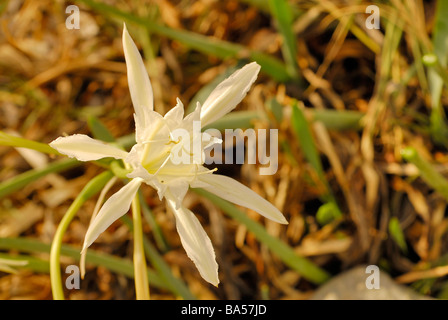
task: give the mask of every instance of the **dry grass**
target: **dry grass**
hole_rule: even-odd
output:
[[[430,47],[436,1],[388,1],[381,17],[392,21],[397,30],[367,30],[364,26],[366,4],[361,1],[291,1],[304,12],[293,25],[298,49],[297,62],[307,83],[304,87],[275,81],[263,73],[237,110],[254,110],[268,117],[254,122],[256,128],[276,127],[290,150],[280,149],[278,174],[259,177],[257,166],[248,165],[220,167],[221,172],[235,177],[276,205],[290,222],[286,227],[265,220],[250,211],[250,216],[264,225],[270,234],[280,238],[296,251],[334,275],[359,263],[378,264],[403,283],[411,283],[424,294],[438,296],[447,285],[445,265],[448,223],[445,198],[416,176],[417,167],[402,160],[400,149],[411,145],[441,173],[445,175],[448,156],[445,146],[436,145],[429,134],[430,94],[424,68],[421,63],[422,48]],[[133,132],[132,110],[121,43],[122,22],[79,3],[81,11],[81,30],[65,29],[67,2],[52,0],[9,0],[0,18],[0,129],[46,144],[62,134],[89,133],[87,115],[97,116],[116,138]],[[173,218],[150,188],[144,188],[144,196],[171,249],[162,255],[172,271],[186,282],[193,294],[202,299],[307,299],[316,287],[290,269],[241,225],[230,219],[208,201],[194,194],[185,198],[185,205],[194,209],[214,243],[220,269],[221,286],[212,288],[204,282],[180,245]],[[107,2],[134,15],[151,18],[175,29],[183,29],[241,44],[282,58],[281,39],[269,15],[244,1],[176,1],[162,0],[129,2],[116,0]],[[50,244],[56,227],[71,202],[87,181],[103,170],[92,163],[62,173],[49,175],[0,200],[0,237],[30,237]],[[163,114],[173,106],[177,96],[187,105],[199,89],[236,63],[236,59],[223,60],[202,54],[168,38],[148,33],[142,28],[131,25],[130,30],[145,56],[154,91],[156,111]],[[316,219],[316,212],[323,203],[321,197],[324,191],[315,172],[305,158],[291,127],[291,99],[301,100],[309,110],[357,111],[366,115],[361,129],[331,130],[321,123],[313,122],[312,129],[327,180],[343,214],[343,219],[321,226]],[[89,266],[81,290],[66,291],[69,299],[134,299],[133,280],[99,267]],[[41,272],[21,271],[16,274],[0,274],[0,299],[51,299],[49,275]],[[29,155],[9,147],[0,147],[0,180],[4,181],[34,167],[43,166],[54,159],[33,154]],[[120,222],[115,222],[91,248],[121,257],[132,258],[132,233]],[[64,237],[64,243],[78,245],[82,243],[95,202],[92,198],[80,211]],[[388,232],[390,217],[398,218],[409,251],[403,252]],[[276,122],[265,106],[274,97],[283,107],[283,121]],[[174,295],[166,290],[150,288],[153,299],[173,299]],[[145,225],[145,233],[154,241],[150,226]],[[74,260],[66,258],[62,264],[71,264]],[[447,96],[443,95],[442,104],[447,105]]]

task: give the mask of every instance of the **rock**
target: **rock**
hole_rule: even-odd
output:
[[[368,284],[372,284],[373,275],[372,271],[366,272],[367,266],[359,266],[336,276],[316,290],[310,299],[313,300],[426,300],[432,298],[421,295],[415,292],[411,289],[402,285],[396,284],[392,278],[385,272],[378,269],[377,279],[378,289],[373,288],[368,289],[365,281],[369,278]]]

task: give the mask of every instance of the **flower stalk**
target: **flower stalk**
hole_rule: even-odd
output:
[[[94,178],[86,185],[73,202],[59,224],[54,237],[53,240],[50,251],[50,274],[51,286],[54,300],[64,300],[64,295],[61,277],[60,262],[60,258],[62,239],[69,225],[82,205],[90,198],[102,189],[107,182],[114,176],[110,171],[105,171]]]
[[[139,198],[138,194],[134,196],[132,204],[132,215],[133,219],[134,251],[133,256],[134,264],[135,286],[136,292],[136,296],[137,300],[150,300],[150,295],[147,274],[147,270],[145,254],[143,242],[143,229],[141,213],[141,207]]]

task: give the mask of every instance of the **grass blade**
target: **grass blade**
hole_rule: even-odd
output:
[[[305,157],[317,173],[320,179],[326,184],[326,180],[324,176],[324,173],[321,161],[317,149],[313,140],[313,135],[310,129],[306,118],[303,112],[297,105],[296,102],[292,107],[292,127],[297,137],[302,150],[304,153]]]
[[[327,129],[332,130],[342,131],[347,130],[360,130],[362,127],[361,120],[365,115],[364,113],[355,111],[347,110],[343,111],[333,110],[328,110],[304,109],[311,114],[310,121],[318,121],[322,122]]]
[[[271,10],[270,9],[270,5],[268,1],[264,0],[239,0],[242,2],[247,4],[248,5],[255,7],[259,10],[265,13],[269,14]],[[296,18],[300,16],[303,12],[298,6],[293,4],[289,4],[289,9],[291,10],[293,18]]]
[[[391,236],[397,244],[402,251],[402,252],[406,254],[408,250],[404,234],[399,221],[397,217],[392,217],[389,222],[389,227],[388,225],[389,232]]]
[[[324,172],[318,151],[317,150],[310,127],[303,111],[295,103],[292,107],[292,126],[297,137],[302,150],[307,160],[316,172],[323,186],[325,187],[326,191],[321,197],[323,201],[327,202],[318,211],[317,217],[321,224],[325,224],[334,219],[340,218],[342,214],[332,193]]]
[[[16,261],[25,261],[26,263],[25,265],[21,266],[18,267],[14,266],[15,269],[22,269],[31,270],[37,272],[45,273],[49,273],[49,263],[41,259],[30,256],[24,255],[19,255],[15,254],[13,255],[2,253],[0,253],[0,260],[2,259],[6,259]]]
[[[140,199],[143,216],[147,223],[150,225],[152,233],[158,249],[162,252],[166,252],[170,249],[168,244],[165,238],[159,225],[153,215],[152,211],[144,200],[141,192],[139,192]]]
[[[105,125],[94,116],[89,116],[87,121],[90,131],[91,131],[94,138],[105,142],[115,142],[115,139],[108,129],[104,126]]]
[[[1,131],[0,132],[0,145],[16,147],[26,148],[35,150],[44,153],[56,155],[60,155],[61,154],[47,144],[34,141],[19,137],[14,136]]]
[[[255,111],[234,111],[226,115],[214,122],[208,125],[203,128],[204,130],[211,129],[211,128],[216,129],[220,131],[224,131],[226,129],[244,129],[253,127],[253,121],[261,118],[260,113]]]
[[[131,260],[122,258],[120,258],[93,250],[89,250],[87,253],[87,258],[90,264],[97,266],[102,266],[113,272],[126,276],[130,278],[134,278],[133,264]],[[50,245],[31,238],[0,238],[0,249],[5,250],[16,250],[32,254],[43,253],[50,254]],[[75,247],[67,245],[61,245],[61,255],[67,257],[72,258],[79,263],[81,247]],[[167,289],[165,284],[157,275],[154,271],[148,269],[148,278],[152,286],[163,289]],[[38,267],[41,268],[41,272],[45,272],[49,271],[49,264],[46,260],[47,267],[44,271],[42,264]],[[24,256],[24,259],[29,260],[33,258]]]
[[[415,148],[407,147],[401,151],[402,157],[407,161],[413,164],[418,168],[421,178],[430,186],[441,194],[444,198],[448,200],[448,180],[442,175],[433,167],[431,163],[421,157]]]
[[[4,182],[0,183],[0,198],[4,197],[27,186],[30,183],[46,175],[51,173],[55,173],[70,169],[80,165],[82,163],[74,159],[64,159],[50,163],[47,167],[40,169],[33,169],[18,175]]]
[[[278,29],[282,35],[283,39],[282,48],[282,52],[287,65],[287,69],[292,78],[296,79],[300,79],[298,66],[296,60],[297,54],[297,50],[296,39],[292,28],[293,20],[292,9],[289,4],[287,0],[269,0],[269,5],[271,14],[274,18]]]
[[[428,71],[429,88],[431,96],[431,100],[432,110],[430,119],[431,121],[431,131],[434,141],[440,144],[448,145],[448,128],[446,120],[446,115],[442,107],[441,102],[442,90],[444,85],[444,81],[437,71],[431,66]],[[433,50],[438,64],[444,69],[446,69],[448,56],[448,1],[437,1],[435,24],[433,34]]]

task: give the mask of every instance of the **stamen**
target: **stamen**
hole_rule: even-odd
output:
[[[198,173],[199,164],[198,166],[196,163],[196,168],[194,176],[195,178],[199,175],[212,173],[218,170],[218,168],[216,168],[209,170],[201,172]]]
[[[180,138],[176,141],[173,140],[171,136],[171,133],[170,136],[170,141],[165,144],[168,145],[172,143],[177,144],[180,142],[182,137],[178,137]]]
[[[142,142],[141,144],[147,144],[155,142],[162,142],[167,140],[165,139],[156,139],[154,140],[147,140]]]
[[[177,172],[169,172],[166,171],[162,174],[167,175],[171,175],[178,176],[180,175],[184,177],[194,176],[195,177],[199,175],[209,174],[214,172],[218,170],[217,168],[201,172],[198,172],[198,169],[199,165],[196,165],[196,170],[193,172],[185,172],[181,173]],[[165,166],[168,161],[169,157],[168,157],[157,171],[158,172],[154,173],[154,176],[158,174],[161,169]]]
[[[218,170],[218,168],[214,168],[214,169],[209,170],[197,173],[196,171],[196,175],[200,175],[205,174],[212,173]]]
[[[187,150],[186,149],[185,144],[183,144],[182,149],[183,150],[190,156],[192,157],[194,154],[195,153],[192,153]]]

